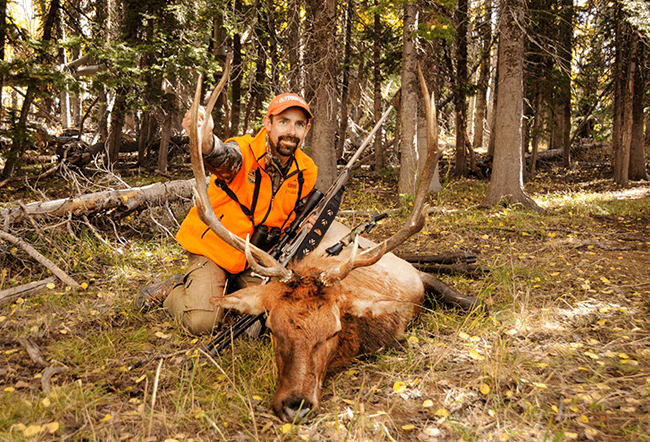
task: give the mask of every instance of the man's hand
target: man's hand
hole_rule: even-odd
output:
[[[200,105],[198,112],[198,129],[202,139],[201,149],[203,155],[208,155],[212,152],[214,143],[213,136],[214,122],[211,115],[209,115],[206,121],[205,114],[205,108]],[[191,113],[189,110],[183,118],[182,126],[185,130],[188,134],[191,121]]]

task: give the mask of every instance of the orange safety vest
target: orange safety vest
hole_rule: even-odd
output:
[[[254,138],[250,135],[231,139],[239,144],[243,158],[242,167],[232,181],[227,184],[213,173],[210,178],[208,194],[214,212],[226,229],[245,240],[246,235],[252,235],[256,226],[260,224],[285,230],[295,217],[295,209],[298,201],[308,195],[315,185],[318,170],[312,159],[299,149],[295,153],[290,169],[277,192],[273,196],[271,179],[264,168],[264,156],[266,152],[266,129],[262,129]],[[193,207],[181,225],[176,237],[177,241],[189,252],[207,257],[232,274],[241,273],[247,266],[246,258],[244,254],[236,250],[215,235],[203,221],[199,218],[197,208]]]

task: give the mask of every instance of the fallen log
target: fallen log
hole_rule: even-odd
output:
[[[468,252],[447,252],[445,253],[432,255],[410,254],[397,254],[400,258],[405,260],[410,263],[421,263],[452,264],[460,262],[464,262],[468,264],[471,264],[477,261],[477,257],[474,253]]]
[[[56,279],[53,277],[49,277],[43,280],[33,282],[1,291],[0,294],[0,307],[20,297],[26,298],[27,297],[33,296],[45,290],[50,283],[54,283]]]
[[[63,217],[69,214],[76,215],[86,215],[97,212],[112,210],[130,212],[145,204],[160,205],[164,202],[180,198],[193,198],[194,179],[190,180],[179,180],[163,183],[158,183],[136,188],[106,191],[50,201],[38,202],[27,204],[22,207],[14,207],[0,211],[0,217],[6,229],[13,224],[23,221],[27,217],[39,218],[58,217]]]
[[[483,266],[462,263],[446,264],[429,264],[411,263],[415,268],[423,272],[439,274],[462,274],[471,277],[479,277],[489,272],[489,269]]]

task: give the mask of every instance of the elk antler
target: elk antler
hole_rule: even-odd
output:
[[[421,175],[418,180],[414,199],[413,208],[409,217],[403,226],[391,237],[377,245],[357,255],[357,245],[356,241],[349,260],[323,274],[322,279],[327,285],[335,281],[344,279],[353,269],[374,264],[385,254],[391,251],[411,236],[420,231],[425,223],[424,204],[427,193],[434,175],[435,169],[441,154],[438,144],[437,117],[433,92],[430,96],[418,62],[418,72],[423,94],[425,98],[425,105],[427,120],[427,158]]]
[[[288,280],[292,272],[283,266],[269,254],[252,245],[248,246],[249,250],[247,254],[246,241],[232,233],[223,226],[216,216],[209,200],[206,182],[206,175],[200,148],[203,135],[212,136],[212,134],[203,134],[198,131],[198,112],[200,103],[202,79],[199,75],[194,100],[190,109],[191,121],[189,132],[190,148],[192,167],[196,182],[194,192],[198,214],[200,218],[218,237],[237,250],[246,254],[249,259],[249,264],[257,270],[255,271],[263,276],[281,276]],[[215,102],[222,90],[229,75],[230,57],[228,57],[222,78],[211,95],[206,108],[205,118],[209,117]]]

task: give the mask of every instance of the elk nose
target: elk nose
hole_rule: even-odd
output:
[[[283,410],[289,422],[299,422],[305,418],[312,410],[312,405],[310,401],[306,399],[302,398],[291,398],[284,401],[283,406]]]

